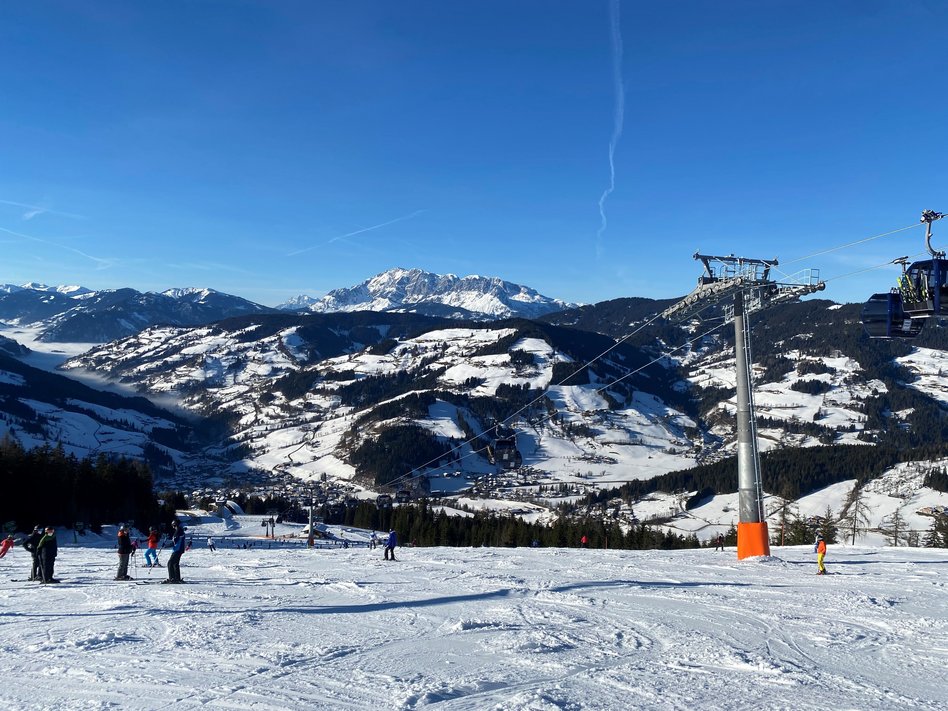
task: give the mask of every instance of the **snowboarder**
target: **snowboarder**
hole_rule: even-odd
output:
[[[182,583],[180,571],[180,560],[185,550],[185,528],[178,521],[174,521],[171,537],[172,539],[172,552],[167,563],[168,577],[163,583]]]
[[[586,548],[588,548],[588,539],[587,535],[583,534],[581,538],[581,547],[585,549]]]
[[[723,534],[719,534],[715,539],[715,551],[721,550],[723,553],[724,549],[724,543],[725,543]]]
[[[391,529],[388,535],[384,551],[384,559],[395,561],[394,551],[397,544],[397,536],[395,530]]]
[[[43,531],[39,526],[35,526],[30,536],[27,537],[23,543],[23,547],[30,552],[32,560],[31,571],[29,580],[34,581],[38,581],[42,579],[42,575],[37,547],[43,536]]]
[[[822,535],[818,535],[815,550],[817,554],[818,571],[817,575],[823,575],[827,572],[824,564],[824,560],[826,553],[826,544]]]
[[[125,581],[133,579],[128,574],[128,570],[129,560],[133,550],[127,527],[123,524],[119,526],[117,534],[117,541],[118,569],[114,579],[118,581]]]
[[[0,545],[0,558],[3,558],[7,553],[14,545],[14,539],[12,535],[8,535],[3,541]]]
[[[45,529],[45,533],[42,537],[37,545],[37,549],[40,566],[41,579],[43,584],[60,582],[54,578],[54,566],[58,551],[58,546],[54,528],[50,526]]]
[[[145,563],[149,568],[158,567],[158,547],[161,537],[156,528],[151,526],[147,540],[147,548],[144,555]]]
[[[207,540],[207,546],[209,551],[213,553],[214,552],[216,552],[216,547],[213,538],[209,536]]]

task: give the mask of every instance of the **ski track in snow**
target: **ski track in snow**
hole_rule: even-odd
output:
[[[116,559],[110,549],[64,545],[56,569],[62,584],[42,587],[9,579],[26,573],[29,558],[19,550],[2,561],[4,579],[0,586],[0,648],[5,662],[0,707],[23,709],[531,709],[942,709],[948,681],[948,607],[945,603],[948,550],[831,547],[827,562],[831,575],[817,578],[811,547],[777,548],[776,557],[737,562],[732,551],[586,551],[570,549],[399,548],[399,563],[383,563],[380,549],[194,550],[183,557],[184,586],[157,585],[165,570],[132,570],[141,584],[112,582]]]

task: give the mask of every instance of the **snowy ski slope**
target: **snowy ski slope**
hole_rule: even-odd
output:
[[[817,577],[811,547],[774,549],[775,557],[737,562],[733,551],[588,551],[573,549],[398,549],[399,562],[383,563],[380,549],[234,549],[232,539],[213,554],[200,544],[183,558],[186,586],[157,585],[161,570],[136,572],[143,584],[112,582],[116,557],[110,548],[63,546],[57,568],[62,584],[42,587],[9,579],[24,576],[29,562],[22,549],[0,561],[0,645],[4,661],[0,708],[9,709],[415,709],[796,709],[944,709],[948,682],[948,550],[831,546],[827,561],[831,576]]]

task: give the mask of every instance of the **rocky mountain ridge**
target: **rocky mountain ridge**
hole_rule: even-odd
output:
[[[533,318],[576,306],[559,300],[541,295],[534,289],[497,278],[473,275],[461,277],[451,274],[439,275],[419,269],[405,269],[397,268],[378,274],[353,287],[336,289],[318,299],[303,295],[281,304],[278,308],[286,310],[303,310],[320,313],[354,311],[401,311],[459,318],[491,319],[517,317]]]

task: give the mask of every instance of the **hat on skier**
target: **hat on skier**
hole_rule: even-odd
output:
[[[123,531],[126,530],[126,526],[124,523],[119,525],[119,531]]]
[[[38,525],[36,525],[35,527],[34,525],[33,532],[35,533],[42,532],[43,529]]]

